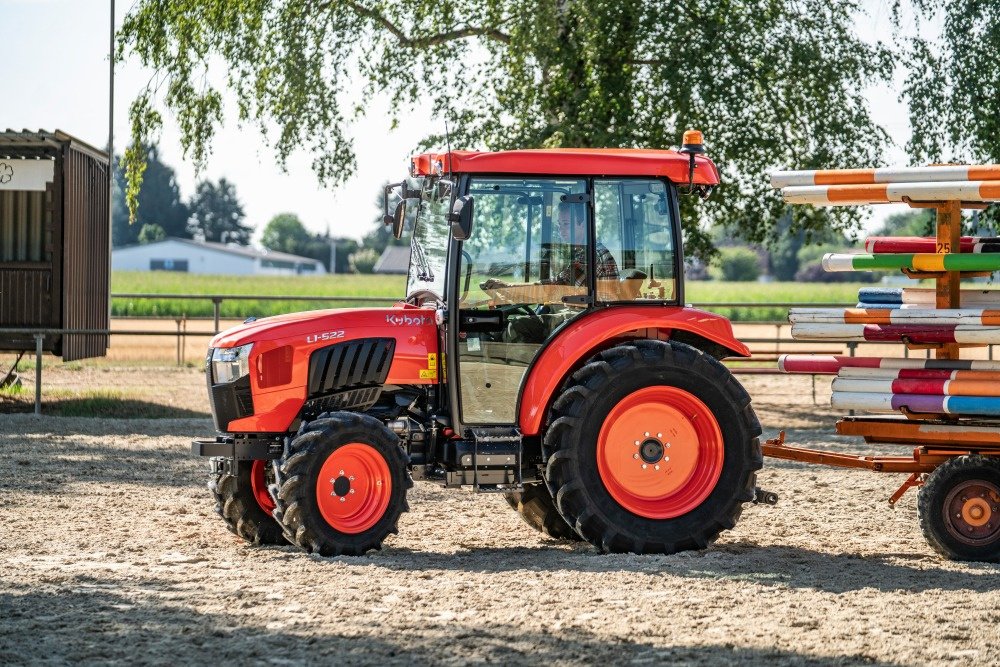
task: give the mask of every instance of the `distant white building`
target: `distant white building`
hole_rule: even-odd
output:
[[[208,274],[235,275],[320,275],[326,273],[324,265],[318,260],[285,253],[213,242],[204,242],[170,237],[162,241],[112,249],[112,270],[135,271],[149,271],[158,270]]]

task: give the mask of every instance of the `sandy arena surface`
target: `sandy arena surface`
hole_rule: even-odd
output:
[[[589,547],[550,540],[529,529],[498,495],[451,491],[418,483],[409,496],[412,509],[383,550],[360,558],[318,559],[289,547],[251,548],[226,531],[204,486],[206,463],[189,455],[189,439],[212,432],[208,418],[133,420],[40,417],[0,414],[0,638],[0,664],[298,664],[527,663],[684,664],[997,664],[1000,660],[1000,565],[945,562],[930,550],[920,534],[912,491],[892,510],[885,501],[903,477],[766,461],[758,483],[781,496],[778,507],[747,507],[738,526],[705,552],[667,556],[602,555]],[[808,378],[746,377],[768,435],[790,425],[789,440],[847,451],[870,451],[865,445],[832,436],[828,381],[818,381],[820,406],[813,405]],[[58,386],[112,385],[148,391],[146,374],[116,369],[55,371],[48,376]],[[204,411],[203,377],[197,369],[171,369],[160,386],[173,406]]]

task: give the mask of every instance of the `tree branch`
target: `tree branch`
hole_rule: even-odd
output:
[[[395,37],[401,46],[418,50],[469,37],[479,36],[484,37],[506,44],[510,44],[510,36],[497,29],[482,27],[466,27],[423,37],[409,37],[402,30],[383,15],[376,11],[363,6],[357,2],[347,1],[346,5],[359,15],[370,19],[381,26]]]

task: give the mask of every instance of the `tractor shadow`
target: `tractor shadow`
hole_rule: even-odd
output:
[[[665,575],[696,579],[732,580],[760,585],[813,590],[837,594],[871,588],[884,592],[921,592],[929,590],[965,591],[980,593],[1000,590],[1000,565],[984,563],[962,563],[959,570],[934,556],[907,553],[872,555],[821,552],[793,546],[759,546],[748,542],[721,544],[703,552],[685,552],[673,555],[600,554],[591,548],[575,545],[570,550],[553,545],[528,548],[472,548],[454,553],[428,553],[393,547],[366,559],[367,563],[395,570],[438,570],[483,573],[504,573],[521,570],[548,572],[561,570],[592,573],[607,572],[624,572],[645,574],[654,579]]]
[[[616,637],[599,637],[581,628],[568,627],[557,630],[519,625],[389,619],[359,636],[355,625],[344,634],[325,629],[312,618],[285,614],[272,617],[262,593],[250,602],[258,608],[240,614],[204,612],[174,598],[191,592],[155,578],[131,582],[123,589],[121,583],[79,576],[56,587],[18,593],[0,592],[0,662],[6,665],[51,664],[133,664],[137,663],[224,664],[304,664],[397,665],[485,662],[504,664],[619,664],[637,662],[699,664],[771,664],[775,665],[882,664],[865,655],[811,656],[787,650],[746,648],[722,644],[679,646],[654,646]],[[338,609],[332,608],[319,621],[337,622]]]

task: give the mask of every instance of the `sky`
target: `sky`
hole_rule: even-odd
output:
[[[432,121],[426,108],[413,111],[392,130],[387,115],[389,99],[382,97],[364,102],[369,113],[350,128],[357,157],[357,168],[344,185],[332,190],[321,187],[311,170],[309,154],[299,152],[289,160],[286,174],[279,169],[271,151],[255,128],[240,129],[231,121],[217,133],[206,169],[199,176],[183,157],[175,125],[167,114],[159,143],[162,161],[175,169],[183,198],[190,197],[198,180],[225,178],[234,183],[250,224],[260,230],[276,213],[295,212],[314,233],[329,229],[333,235],[359,238],[372,230],[376,212],[373,202],[382,183],[404,176],[418,141],[431,132],[443,132],[440,121]],[[4,96],[0,100],[0,129],[61,130],[101,148],[107,144],[110,0],[0,0],[0,39],[5,55],[0,58],[0,80]],[[888,164],[906,164],[903,148],[909,135],[905,106],[898,101],[902,72],[898,72],[893,87],[870,88],[866,93],[874,119],[888,131],[896,145],[885,153]],[[120,153],[128,137],[127,106],[148,81],[150,73],[132,61],[115,67],[114,131],[115,151]],[[888,0],[863,0],[868,16],[858,21],[857,32],[865,40],[885,39],[891,32]],[[875,227],[890,213],[907,210],[905,206],[877,206],[868,227]],[[120,25],[133,1],[116,0],[116,25]]]

